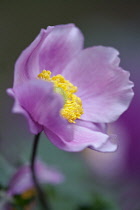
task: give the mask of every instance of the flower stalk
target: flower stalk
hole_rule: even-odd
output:
[[[37,152],[37,150],[39,142],[40,135],[42,133],[40,133],[36,135],[35,135],[34,139],[32,152],[31,157],[31,167],[32,177],[34,184],[35,187],[37,192],[38,198],[42,207],[42,210],[50,210],[50,207],[48,202],[46,194],[45,196],[44,193],[41,188],[37,178],[36,176],[35,167],[35,163]]]

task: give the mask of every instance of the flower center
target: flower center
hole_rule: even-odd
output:
[[[55,92],[59,93],[60,94],[64,97],[64,101],[65,101],[63,108],[60,111],[61,116],[68,120],[68,122],[72,123],[76,123],[75,122],[76,119],[80,119],[80,116],[84,113],[83,110],[82,103],[81,99],[74,94],[76,91],[77,93],[77,87],[75,86],[67,80],[61,75],[59,74],[55,76],[51,77],[51,71],[45,70],[43,70],[38,76],[39,79],[41,79],[52,82],[54,84],[54,88]]]
[[[36,190],[34,188],[30,188],[32,189],[29,189],[22,193],[21,196],[23,199],[29,199],[35,196],[36,194]]]

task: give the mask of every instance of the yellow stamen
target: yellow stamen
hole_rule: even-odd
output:
[[[22,193],[21,195],[23,199],[29,199],[35,196],[36,195],[36,191],[35,188],[32,188]]]
[[[59,74],[55,76],[51,77],[51,71],[45,70],[43,70],[38,76],[39,79],[41,79],[52,82],[54,84],[54,88],[55,92],[59,93],[60,94],[64,97],[65,102],[63,107],[60,111],[61,116],[62,116],[66,119],[71,123],[75,123],[76,118],[77,119],[80,119],[80,117],[83,113],[83,110],[82,103],[81,99],[74,94],[76,91],[77,93],[77,87],[75,86],[67,80],[61,75]]]

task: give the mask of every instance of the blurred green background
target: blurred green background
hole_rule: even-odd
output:
[[[140,0],[105,0],[56,0],[29,0],[19,1],[15,0],[9,1],[0,0],[0,69],[1,73],[0,80],[0,140],[0,153],[2,157],[0,161],[0,175],[2,182],[6,182],[12,169],[8,169],[8,165],[13,166],[17,166],[24,161],[29,159],[33,136],[29,132],[25,119],[19,115],[14,115],[10,112],[14,101],[6,95],[6,88],[12,87],[14,67],[15,62],[22,50],[28,46],[38,34],[41,28],[45,28],[50,25],[64,24],[69,23],[75,23],[81,30],[85,37],[85,47],[96,45],[112,46],[119,50],[121,59],[121,66],[131,72],[131,80],[135,82],[136,87],[138,86],[140,75],[140,4]],[[94,197],[99,197],[112,203],[112,207],[106,207],[106,209],[119,209],[115,195],[115,191],[103,187],[98,179],[93,179],[84,161],[83,155],[79,153],[78,154],[68,153],[59,150],[48,141],[45,136],[41,138],[39,156],[49,164],[56,165],[66,176],[66,182],[61,186],[56,189],[61,198],[57,198],[53,205],[62,210],[65,209],[76,210],[76,206],[83,205],[87,206],[91,203],[98,202],[99,199]],[[97,204],[98,207],[93,209],[101,209],[105,210],[105,206],[101,207]],[[107,180],[102,180],[103,184]],[[91,209],[87,207],[82,209]]]

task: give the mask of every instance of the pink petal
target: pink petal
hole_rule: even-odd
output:
[[[32,178],[30,166],[31,165],[27,164],[19,168],[17,172],[14,174],[9,183],[9,187],[8,192],[9,195],[21,194],[34,187],[34,184]],[[64,181],[64,177],[62,173],[61,173],[56,169],[49,166],[40,161],[36,161],[35,166],[35,170],[37,178],[40,183],[45,183],[58,184],[63,182]]]
[[[46,30],[42,29],[39,34],[36,38],[21,54],[17,60],[15,65],[14,80],[14,87],[18,85],[20,85],[27,80],[34,78],[36,78],[39,73],[39,66],[38,55],[38,51],[44,40],[48,34],[52,29],[52,27],[48,27],[48,29]]]
[[[63,182],[64,180],[65,179],[63,174],[58,171],[55,167],[49,166],[45,164],[41,161],[37,160],[39,161],[36,161],[36,174],[40,183],[47,183],[58,184]]]
[[[84,122],[84,121],[81,123],[77,123],[70,126],[72,126],[74,131],[73,135],[73,139],[70,140],[72,141],[66,141],[65,138],[61,138],[55,133],[50,130],[46,129],[44,131],[48,137],[49,139],[54,145],[63,150],[73,152],[81,151],[87,147],[100,151],[104,151],[108,152],[115,151],[116,149],[116,145],[112,146],[112,143],[106,143],[109,142],[110,138],[109,136],[101,131],[97,125],[90,122]]]
[[[53,73],[53,75],[60,74],[68,63],[73,58],[80,52],[83,47],[83,36],[79,29],[73,24],[70,24],[66,25],[59,25],[54,27],[54,28],[44,41],[40,49],[39,56],[40,71],[41,70],[45,69],[47,70],[51,70]]]
[[[105,143],[100,146],[97,150],[97,151],[104,152],[112,152],[116,151],[117,147],[117,144],[116,144],[112,142],[114,139],[112,135],[110,135]]]
[[[60,136],[63,135],[64,137],[65,132],[69,132],[68,133],[70,137],[71,130],[70,132],[68,125],[68,122],[60,116],[60,110],[63,105],[63,99],[60,94],[55,93],[53,89],[53,84],[49,82],[41,80],[31,80],[25,83],[14,90],[14,96],[16,100],[16,102],[14,110],[16,112],[20,112],[20,110],[24,110],[24,114],[22,111],[22,114],[28,115],[30,119],[29,124],[30,126],[30,122],[31,120],[35,123],[33,124],[40,125],[43,130],[45,126],[46,127],[56,131]],[[31,132],[35,134],[37,134],[38,130],[33,131],[31,127],[30,128]]]
[[[37,37],[22,53],[18,59],[15,66],[15,71],[14,86],[20,84],[26,80],[34,78],[36,78],[39,73],[43,70],[50,70],[54,72],[54,74],[61,73],[61,72],[67,64],[75,55],[79,53],[83,46],[83,36],[79,29],[72,24],[68,24],[66,25],[60,25],[52,27],[48,27],[47,30],[42,29],[40,33]]]
[[[36,134],[40,133],[43,129],[42,125],[40,125],[32,119],[28,112],[23,109],[21,105],[19,103],[18,99],[16,97],[15,92],[14,94],[13,89],[7,89],[7,91],[8,95],[9,95],[15,99],[15,101],[12,111],[14,113],[19,113],[23,115],[24,115],[28,122],[30,129],[31,133]]]
[[[83,50],[67,67],[64,71],[63,74],[68,80],[78,87],[77,95],[81,98],[83,103],[84,113],[81,117],[82,119],[86,120],[101,123],[99,122],[106,123],[111,122],[117,119],[128,107],[133,96],[133,90],[132,92],[133,83],[129,79],[129,72],[125,71],[119,67],[118,68],[119,60],[118,55],[118,51],[112,48],[99,46],[100,47],[94,47]]]

